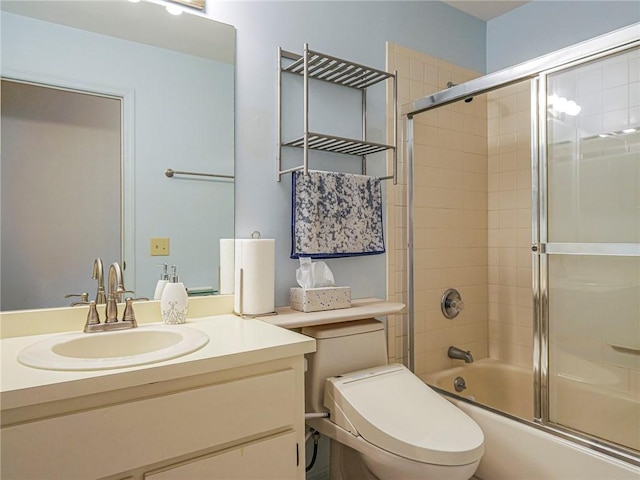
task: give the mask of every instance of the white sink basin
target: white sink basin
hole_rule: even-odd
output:
[[[158,362],[182,356],[200,349],[209,342],[209,337],[203,332],[184,326],[158,326],[154,325],[119,331],[88,333],[69,333],[48,337],[25,348],[18,355],[19,362],[30,367],[51,370],[95,370],[127,367]]]

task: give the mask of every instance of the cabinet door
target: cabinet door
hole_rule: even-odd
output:
[[[191,461],[160,471],[145,473],[145,480],[191,480],[195,479],[254,480],[262,480],[271,479],[276,480],[297,479],[297,453],[296,436],[294,431],[227,450],[214,455],[199,457]]]
[[[3,428],[0,437],[0,449],[2,457],[0,476],[3,480],[54,479],[64,480],[108,477],[173,458],[188,456],[214,447],[241,443],[249,439],[295,428],[298,413],[294,370],[288,369],[159,396]],[[117,446],[113,454],[101,455],[104,445]],[[30,461],[37,451],[38,462]]]

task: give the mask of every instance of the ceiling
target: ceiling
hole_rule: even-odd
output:
[[[521,1],[501,0],[497,1],[479,0],[443,0],[448,4],[464,12],[474,16],[484,21],[488,21],[527,3],[529,1]]]

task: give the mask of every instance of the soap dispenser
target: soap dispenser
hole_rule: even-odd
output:
[[[154,296],[154,300],[160,300],[162,296],[162,293],[166,285],[169,281],[168,266],[167,262],[162,264],[158,264],[159,267],[162,267],[162,272],[158,281],[156,285]]]
[[[172,269],[171,280],[165,286],[162,292],[160,303],[162,319],[164,324],[182,324],[186,322],[188,307],[188,297],[186,289],[183,283],[179,281],[176,265],[172,265]]]

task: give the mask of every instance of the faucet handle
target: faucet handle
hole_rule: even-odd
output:
[[[443,314],[446,318],[451,319],[455,318],[464,308],[464,302],[463,302],[460,294],[456,289],[450,288],[445,291],[441,299],[441,309]]]
[[[133,307],[133,302],[145,300],[150,300],[146,297],[141,297],[137,298],[127,297],[125,300],[125,309],[123,315],[122,322],[131,322],[133,327],[137,327],[137,322],[135,317],[135,313]]]
[[[63,297],[66,298],[80,297],[81,300],[78,302],[74,302],[70,305],[73,306],[77,305],[88,304],[89,302],[89,294],[85,292],[84,292],[80,294],[67,294]]]
[[[135,293],[134,291],[130,290],[125,290],[123,286],[123,288],[118,287],[114,293],[115,293],[115,297],[117,302],[121,302],[122,300],[122,295],[126,293]],[[125,300],[126,302],[126,297]]]
[[[91,326],[100,324],[99,315],[97,310],[95,301],[89,301],[89,310],[85,324],[84,329],[84,333],[90,331]]]
[[[125,300],[125,309],[123,315],[122,322],[132,322],[133,326],[138,326],[135,318],[135,314],[133,309],[133,305],[134,299],[128,296]]]

